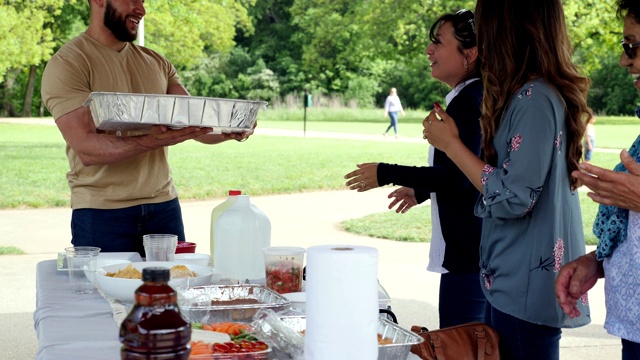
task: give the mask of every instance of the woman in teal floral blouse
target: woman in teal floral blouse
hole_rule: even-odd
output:
[[[571,46],[567,32],[561,0],[541,0],[533,2],[522,2],[514,0],[478,0],[476,8],[479,53],[483,61],[482,75],[485,86],[481,124],[483,135],[484,160],[479,158],[462,146],[454,120],[437,106],[424,121],[424,135],[432,145],[446,153],[480,191],[481,196],[476,205],[475,214],[483,219],[480,253],[481,280],[485,296],[489,303],[485,321],[499,332],[501,359],[559,359],[560,328],[581,326],[590,322],[586,295],[579,303],[582,315],[572,318],[565,314],[557,303],[554,292],[554,281],[561,266],[586,253],[576,179],[571,177],[571,171],[576,170],[582,154],[581,144],[587,120],[592,114],[585,101],[589,83],[571,61]]]

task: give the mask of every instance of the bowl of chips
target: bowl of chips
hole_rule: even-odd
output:
[[[195,286],[201,286],[210,284],[213,273],[213,269],[211,267],[192,264],[182,264],[174,262],[158,261],[156,262],[135,262],[128,264],[118,264],[106,266],[98,269],[95,276],[96,283],[98,287],[106,297],[110,297],[125,304],[134,304],[134,292],[143,283],[141,279],[142,270],[147,267],[162,267],[170,269],[171,275],[169,285],[177,291],[186,289]]]

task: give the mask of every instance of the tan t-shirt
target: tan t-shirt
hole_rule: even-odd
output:
[[[152,50],[128,42],[120,53],[110,49],[84,33],[63,46],[50,60],[46,66],[42,79],[42,99],[55,119],[82,106],[91,92],[111,92],[161,94],[166,94],[169,86],[180,83],[176,70],[168,60]],[[73,150],[67,145],[66,152],[70,167],[67,178],[71,191],[71,205],[72,209],[87,208],[112,209],[121,208],[147,203],[157,203],[174,199],[177,195],[170,173],[168,158],[168,148],[161,148],[115,164],[84,166]]]

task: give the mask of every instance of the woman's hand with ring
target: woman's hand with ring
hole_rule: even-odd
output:
[[[361,164],[357,164],[357,169],[350,172],[343,177],[348,180],[345,185],[351,190],[355,190],[359,192],[366,191],[378,187],[377,172],[378,163],[365,163]]]

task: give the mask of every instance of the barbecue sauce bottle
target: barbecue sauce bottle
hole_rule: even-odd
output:
[[[170,276],[170,269],[159,267],[149,267],[143,269],[142,276],[143,284],[135,291],[135,305],[121,324],[119,336],[120,341],[123,345],[121,349],[121,360],[187,360],[191,350],[189,342],[191,337],[191,325],[182,318],[177,302],[177,293],[168,283]]]

